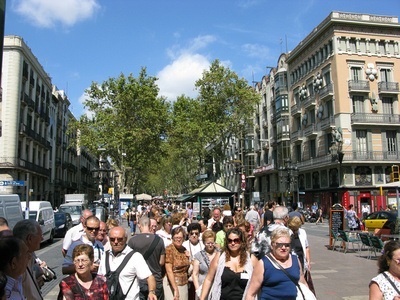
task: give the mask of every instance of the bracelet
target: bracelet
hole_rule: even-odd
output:
[[[149,293],[156,294],[155,291],[156,290],[149,290]]]

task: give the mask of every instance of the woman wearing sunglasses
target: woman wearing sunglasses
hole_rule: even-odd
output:
[[[247,283],[251,277],[253,272],[253,266],[249,255],[247,249],[246,239],[244,234],[239,228],[233,228],[228,230],[226,235],[225,246],[221,252],[217,252],[211,263],[209,271],[204,281],[200,299],[203,300],[207,299],[209,292],[211,294],[212,299],[218,299],[241,300],[243,296]]]
[[[271,251],[267,256],[263,256],[256,264],[254,270],[246,296],[246,300],[252,300],[258,293],[261,288],[261,299],[280,299],[295,300],[297,296],[297,289],[295,284],[284,271],[280,269],[279,265],[297,282],[301,282],[307,286],[302,272],[301,265],[297,256],[291,253],[291,238],[289,230],[286,228],[276,228],[271,234]]]

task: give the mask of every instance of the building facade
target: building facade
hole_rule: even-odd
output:
[[[333,203],[354,204],[359,213],[362,205],[368,205],[374,211],[396,203],[395,191],[383,186],[391,182],[399,164],[400,126],[399,90],[400,72],[400,25],[397,17],[333,12],[289,53],[280,56],[277,66],[254,87],[262,94],[263,100],[256,116],[255,140],[268,140],[254,152],[256,156],[256,167],[248,181],[251,187],[266,201],[272,199],[282,202],[298,200],[306,205],[316,203],[325,208],[330,207]]]
[[[51,79],[22,38],[17,36],[5,36],[4,41],[2,77],[1,85],[3,90],[0,108],[0,193],[10,194],[15,193],[20,195],[21,200],[26,200],[27,195],[32,200],[46,200],[57,206],[62,203],[66,193],[85,193],[94,196],[98,190],[91,180],[91,170],[98,165],[98,160],[82,149],[77,150],[69,146],[69,138],[74,138],[66,132],[68,124],[74,117],[69,109],[70,102],[64,92],[58,89],[52,84]]]

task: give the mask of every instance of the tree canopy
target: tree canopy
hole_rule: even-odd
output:
[[[236,136],[247,125],[251,123],[256,105],[261,98],[242,78],[216,60],[195,84],[199,97],[191,98],[183,95],[171,102],[160,96],[156,77],[148,76],[145,68],[142,68],[137,78],[131,74],[127,76],[122,74],[116,78],[110,78],[102,83],[93,82],[86,92],[88,97],[83,104],[89,113],[70,126],[70,130],[78,132],[76,143],[80,146],[86,147],[91,153],[97,153],[99,147],[104,148],[107,155],[119,170],[126,169],[124,181],[129,186],[134,188],[134,192],[152,192],[160,194],[165,189],[178,193],[186,193],[196,186],[195,176],[203,171],[205,159],[209,154],[221,162],[224,154],[226,138],[232,135]]]

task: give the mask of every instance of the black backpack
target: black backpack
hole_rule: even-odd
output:
[[[135,252],[136,251],[130,251],[125,257],[122,262],[115,271],[111,271],[109,265],[109,252],[106,252],[105,264],[106,268],[106,274],[107,284],[109,292],[110,300],[123,300],[129,292],[133,284],[136,279],[136,275],[130,284],[128,291],[124,294],[120,285],[119,280],[119,276],[122,270],[132,256]]]

